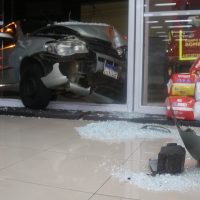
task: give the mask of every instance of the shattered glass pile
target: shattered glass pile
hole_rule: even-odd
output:
[[[170,138],[174,138],[178,137],[176,129],[168,129],[171,131],[167,132],[162,130],[156,129],[155,130],[151,129],[143,129],[144,125],[144,124],[128,122],[126,121],[107,121],[103,122],[91,123],[84,127],[80,127],[76,128],[79,133],[81,137],[94,140],[100,140],[106,142],[113,142],[125,140],[136,139],[149,139]]]
[[[141,140],[149,141],[161,139],[170,138],[178,143],[184,147],[181,139],[175,127],[169,126],[170,127],[165,126],[165,129],[161,129],[157,128],[153,129],[143,129],[147,125],[143,124],[135,123],[123,121],[106,121],[104,122],[100,122],[90,123],[83,127],[77,127],[76,129],[79,133],[81,137],[86,139],[97,140],[108,143],[121,142],[133,140]],[[200,170],[196,164],[188,167],[187,164],[183,173],[175,175],[165,174],[158,175],[152,176],[147,172],[142,169],[138,170],[132,170],[128,167],[123,165],[119,167],[120,166],[114,166],[110,170],[113,177],[117,179],[121,182],[125,182],[146,190],[157,191],[179,191],[186,192],[187,190],[196,189],[200,186]],[[192,160],[191,156],[187,152],[186,156],[186,160],[190,162]],[[148,160],[145,160],[145,165],[148,166]],[[159,126],[154,124],[152,127],[157,127]],[[164,131],[168,129],[170,131]]]

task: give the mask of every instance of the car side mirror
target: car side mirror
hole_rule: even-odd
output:
[[[13,36],[8,33],[0,32],[0,41],[14,41],[15,40]]]

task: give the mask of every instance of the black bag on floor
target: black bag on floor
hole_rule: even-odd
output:
[[[157,173],[161,174],[164,173],[168,173],[172,174],[181,173],[184,169],[185,157],[186,153],[185,148],[181,147],[183,146],[178,145],[175,143],[170,143],[163,147],[162,146],[161,150],[158,155],[157,172]]]

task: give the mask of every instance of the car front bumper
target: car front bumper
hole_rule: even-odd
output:
[[[68,80],[68,78],[61,73],[59,67],[59,63],[55,63],[53,66],[53,68],[51,72],[45,76],[43,77],[41,77],[41,79],[44,85],[48,88],[54,88],[61,85],[67,84]]]
[[[124,82],[124,62],[119,59],[102,53],[96,52],[92,52],[89,54],[75,55],[70,57],[68,56],[62,57],[58,57],[52,54],[52,59],[50,59],[49,55],[42,58],[47,58],[49,65],[49,69],[45,76],[44,75],[41,79],[45,86],[50,89],[55,89],[60,86],[66,90],[69,90],[71,84],[72,86],[71,80],[69,76],[69,66],[70,62],[77,62],[79,66],[78,73],[85,75],[89,78],[93,86],[96,85],[107,84],[108,81],[113,82]],[[81,86],[80,84],[76,83],[77,85]],[[85,88],[88,86],[84,86]]]

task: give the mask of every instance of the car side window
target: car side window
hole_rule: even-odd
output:
[[[62,36],[66,35],[70,35],[74,34],[74,31],[65,27],[60,26],[56,26],[54,29],[56,35],[64,35]]]
[[[35,36],[43,36],[52,35],[53,34],[53,30],[50,28],[43,28],[45,29],[41,29],[33,34]]]

